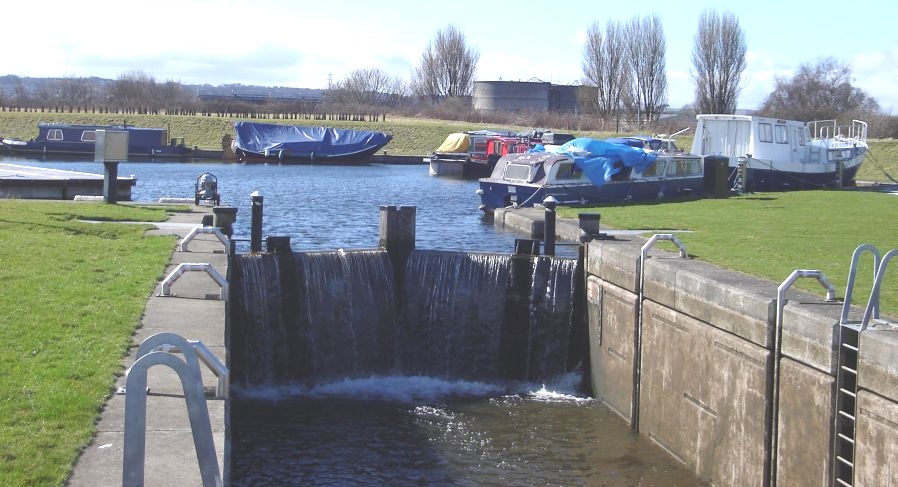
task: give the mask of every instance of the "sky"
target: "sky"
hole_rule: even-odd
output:
[[[641,2],[565,1],[552,2],[521,0],[514,2],[454,1],[258,0],[253,1],[157,0],[149,2],[43,0],[37,4],[18,1],[4,7],[0,41],[3,51],[0,73],[28,77],[99,77],[113,79],[138,69],[160,82],[171,80],[187,84],[230,84],[322,88],[358,69],[377,68],[408,81],[423,52],[437,31],[453,23],[480,54],[476,80],[538,80],[575,85],[582,77],[583,48],[588,27],[596,21],[603,27],[608,20],[626,22],[636,17],[657,14],[661,19],[667,45],[668,102],[676,108],[692,102],[694,95],[691,55],[700,14],[708,8],[735,13],[749,48],[738,108],[756,109],[773,89],[776,77],[789,80],[800,67],[830,56],[852,68],[854,86],[877,100],[885,112],[898,113],[898,30],[893,26],[898,8],[885,2],[858,0],[848,3],[761,0],[724,5],[706,0],[691,2],[645,0]]]

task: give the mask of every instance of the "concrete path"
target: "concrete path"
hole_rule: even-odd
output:
[[[183,391],[178,377],[171,368],[159,366],[149,369],[148,376],[145,486],[197,486],[202,484]],[[206,272],[189,272],[182,275],[170,288],[174,296],[162,297],[160,285],[147,303],[139,328],[134,336],[130,352],[123,365],[127,369],[134,361],[137,348],[144,339],[158,332],[171,332],[190,340],[199,340],[225,364],[224,330],[225,302],[218,299],[219,287]],[[125,394],[119,393],[109,398],[101,414],[96,436],[77,461],[72,475],[66,485],[75,487],[122,486]],[[199,234],[190,244],[185,252],[175,251],[165,272],[166,277],[182,262],[208,263],[223,276],[227,276],[227,255],[223,244],[211,234]],[[218,379],[202,364],[204,385],[220,471],[223,464],[224,432],[224,400],[213,398]],[[174,234],[182,238],[195,226],[201,226],[202,216],[211,212],[203,206],[190,213],[177,213],[150,234]],[[126,384],[123,375],[116,380],[118,389]]]

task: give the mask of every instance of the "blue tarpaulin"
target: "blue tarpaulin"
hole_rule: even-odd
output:
[[[392,136],[383,132],[288,125],[247,122],[236,122],[235,127],[236,134],[235,147],[247,152],[257,154],[280,154],[284,157],[303,157],[330,158],[348,157],[378,149],[389,142]]]
[[[625,145],[607,142],[589,138],[577,138],[562,145],[555,151],[568,154],[574,159],[575,163],[584,173],[594,185],[599,186],[611,180],[614,175],[621,172],[624,168],[629,167],[641,172],[650,166],[655,160],[658,154]]]

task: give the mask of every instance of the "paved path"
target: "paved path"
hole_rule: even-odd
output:
[[[197,486],[202,484],[183,393],[178,377],[170,368],[159,366],[149,369],[148,382],[145,486]],[[147,337],[160,332],[173,332],[189,340],[199,340],[209,348],[221,362],[225,363],[224,330],[225,303],[217,299],[220,287],[204,272],[189,272],[182,275],[172,286],[173,297],[160,297],[160,285],[147,303],[139,328],[136,332],[129,355],[124,361],[124,368],[132,365],[138,345]],[[122,484],[122,467],[125,394],[117,394],[109,398],[102,412],[95,437],[77,461],[74,472],[66,485],[79,487],[114,486]],[[201,234],[188,245],[189,251],[172,253],[166,276],[181,262],[209,263],[223,276],[227,275],[227,257],[223,244],[211,234]],[[223,465],[224,431],[224,401],[213,397],[218,379],[203,365],[204,382],[220,473]],[[197,208],[193,213],[175,213],[168,222],[149,232],[153,234],[175,234],[182,238],[209,212],[208,208]],[[117,387],[124,386],[126,380],[123,374],[117,381]]]

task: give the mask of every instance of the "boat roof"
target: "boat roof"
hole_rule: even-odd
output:
[[[38,122],[38,128],[57,129],[88,130],[116,130],[139,131],[165,131],[168,129],[156,127],[141,127],[130,125],[105,125],[83,124],[74,124],[50,122]]]
[[[284,151],[289,154],[303,154],[314,153],[324,157],[358,152],[367,148],[384,145],[391,140],[392,136],[383,132],[314,126],[287,125],[241,121],[234,124],[236,133],[235,143],[238,148],[255,153],[263,153],[267,151]]]

